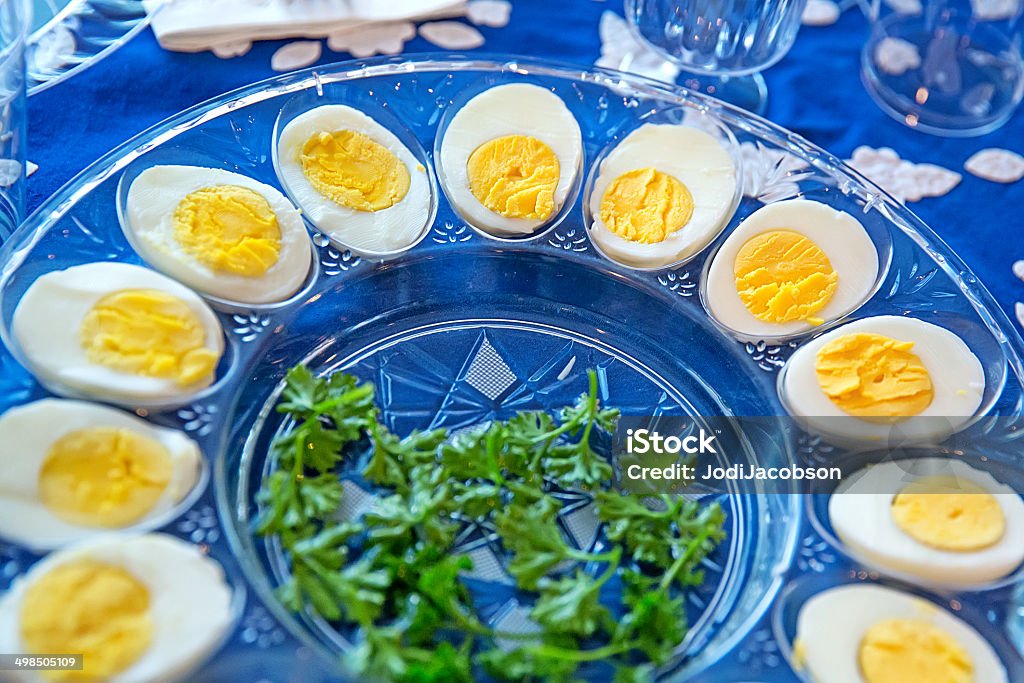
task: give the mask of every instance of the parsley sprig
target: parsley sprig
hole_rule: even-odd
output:
[[[723,538],[724,514],[717,504],[704,505],[667,495],[652,501],[611,490],[612,465],[594,446],[596,435],[614,431],[619,412],[599,405],[597,375],[590,371],[588,389],[574,404],[554,413],[528,411],[451,436],[442,429],[395,436],[379,421],[371,387],[342,372],[320,379],[300,365],[289,371],[277,409],[287,421],[270,448],[275,467],[262,483],[255,532],[276,539],[289,561],[290,574],[278,590],[280,600],[292,611],[310,610],[332,622],[357,626],[357,644],[347,662],[361,677],[400,681],[471,681],[482,672],[502,681],[570,681],[583,663],[602,662],[613,668],[617,682],[649,680],[656,666],[669,660],[688,627],[681,589],[702,582],[701,562]],[[530,615],[539,630],[529,633],[498,633],[479,619],[463,574],[473,568],[471,559],[454,551],[459,533],[472,521],[495,530],[510,559],[507,566],[519,589],[535,595]],[[591,491],[608,541],[604,550],[584,551],[568,543],[558,520],[557,490]],[[381,492],[372,508],[355,521],[338,520],[344,490],[338,470],[352,471],[352,465]],[[564,571],[567,565],[586,563],[594,571]]]

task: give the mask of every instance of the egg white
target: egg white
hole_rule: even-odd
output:
[[[1024,545],[1019,542],[1024,536],[1024,502],[1012,488],[999,482],[990,474],[953,459],[943,458],[921,458],[876,464],[847,477],[829,499],[829,519],[838,538],[855,553],[881,569],[909,575],[929,584],[961,588],[979,586],[1001,578],[1013,572],[1024,560]],[[893,499],[904,487],[923,478],[938,475],[951,476],[977,485],[994,496],[1002,510],[1006,521],[1005,533],[994,545],[975,551],[945,551],[921,543],[905,533],[895,523],[891,510]]]
[[[130,243],[143,259],[156,269],[202,293],[244,304],[266,304],[282,301],[296,292],[304,282],[313,263],[309,237],[300,213],[277,189],[246,176],[220,169],[185,166],[155,166],[145,170],[134,179],[127,194],[124,210],[122,229]],[[175,237],[173,216],[178,205],[188,194],[203,189],[223,185],[239,186],[254,191],[266,200],[277,219],[281,235],[279,259],[263,274],[256,277],[216,271],[187,253]]]
[[[844,441],[863,441],[911,443],[943,438],[963,428],[975,414],[981,404],[985,386],[985,375],[980,361],[957,335],[946,329],[918,319],[895,316],[876,316],[848,323],[808,341],[793,354],[780,377],[780,391],[789,412],[810,430]],[[855,333],[874,333],[913,344],[911,352],[917,355],[930,374],[935,396],[931,404],[919,414],[893,424],[874,423],[845,413],[825,394],[818,382],[815,367],[817,352],[834,338]]]
[[[191,290],[164,275],[140,266],[111,262],[95,262],[41,275],[25,292],[13,315],[12,333],[28,369],[55,392],[64,395],[85,395],[127,405],[140,401],[162,404],[183,401],[213,382],[213,374],[189,386],[178,386],[173,378],[148,377],[119,371],[91,362],[80,344],[79,331],[82,321],[94,305],[106,295],[128,289],[147,289],[160,290],[185,302],[201,323],[206,332],[205,347],[219,357],[223,351],[223,332],[218,319],[206,303]]]
[[[6,411],[0,418],[0,537],[38,551],[47,551],[106,531],[98,528],[79,526],[68,522],[53,514],[40,499],[39,475],[49,450],[57,440],[74,431],[103,427],[127,430],[154,440],[167,449],[171,459],[171,478],[155,506],[130,528],[146,531],[160,525],[168,515],[195,487],[201,475],[201,453],[196,443],[179,431],[152,425],[134,415],[102,405],[66,399],[43,399]]]
[[[827,256],[838,277],[838,283],[832,298],[815,316],[828,323],[859,307],[871,293],[878,275],[878,254],[873,242],[859,221],[851,215],[815,201],[795,199],[764,206],[742,221],[723,243],[711,261],[706,282],[705,301],[710,313],[725,326],[741,334],[757,338],[795,334],[813,329],[814,325],[805,321],[774,323],[760,320],[746,308],[737,290],[734,272],[737,253],[749,240],[763,233],[781,230],[798,233],[814,242]]]
[[[54,553],[32,566],[28,573],[16,580],[0,601],[0,650],[7,652],[26,652],[20,633],[20,611],[26,590],[51,570],[71,561],[88,559],[118,566],[131,573],[148,588],[154,628],[151,645],[134,664],[110,679],[109,683],[157,683],[181,680],[205,661],[222,643],[233,622],[232,592],[218,563],[203,554],[197,546],[164,534],[109,534]],[[11,680],[36,683],[48,680],[38,670],[12,673]]]
[[[440,161],[445,188],[452,204],[470,224],[483,231],[500,236],[517,236],[530,234],[553,219],[565,203],[576,182],[582,159],[582,138],[578,122],[560,98],[549,90],[533,84],[518,83],[493,87],[475,96],[459,109],[445,129],[440,147]],[[538,139],[552,150],[559,162],[559,179],[553,194],[554,208],[551,216],[545,219],[510,218],[491,211],[475,197],[470,188],[467,165],[468,159],[477,148],[494,139],[512,135],[523,135]]]
[[[592,218],[590,237],[599,249],[609,258],[627,265],[642,268],[654,268],[671,265],[693,256],[707,246],[721,231],[731,218],[738,200],[736,169],[732,158],[721,142],[707,132],[683,125],[647,123],[637,128],[618,144],[602,161],[589,198],[589,206]],[[694,208],[689,222],[661,242],[649,244],[624,239],[607,228],[600,217],[600,206],[608,187],[624,173],[649,167],[673,176],[687,187],[693,198]]]
[[[275,147],[277,174],[286,190],[305,215],[320,231],[345,246],[364,253],[385,253],[403,250],[415,244],[426,231],[431,215],[432,193],[426,169],[394,133],[363,112],[345,105],[324,105],[300,114],[285,125]],[[356,210],[336,203],[319,193],[306,177],[301,164],[302,148],[310,137],[320,132],[337,132],[349,130],[363,134],[390,151],[407,167],[411,184],[405,197],[391,207],[374,212]]]
[[[986,683],[1004,683],[1008,680],[1006,670],[993,648],[973,627],[930,601],[895,590],[875,585],[847,585],[826,590],[813,596],[801,607],[797,619],[797,640],[801,646],[804,669],[812,680],[821,683],[863,683],[858,661],[859,647],[864,634],[877,623],[889,619],[916,619],[926,621],[946,633],[967,651],[974,668],[974,680]]]

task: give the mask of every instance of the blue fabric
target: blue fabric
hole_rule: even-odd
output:
[[[41,167],[27,182],[30,210],[103,153],[172,114],[231,89],[274,75],[268,64],[279,43],[257,43],[245,57],[223,61],[210,53],[178,54],[161,50],[148,29],[101,63],[70,80],[30,99],[29,158]],[[835,26],[803,28],[790,54],[765,74],[770,90],[768,117],[846,159],[858,145],[894,147],[905,160],[935,163],[957,171],[974,152],[986,147],[1002,147],[1024,152],[1024,108],[1001,130],[977,139],[944,139],[913,131],[887,117],[872,102],[859,80],[859,54],[869,27],[858,11],[847,11]],[[965,173],[961,185],[944,197],[926,199],[910,205],[968,263],[1012,316],[1013,302],[1024,299],[1024,284],[1012,275],[1011,263],[1024,257],[1021,210],[1024,205],[1024,181],[1008,186],[989,182]],[[589,65],[599,56],[598,21],[605,9],[622,10],[619,3],[582,0],[555,2],[516,0],[510,25],[499,29],[480,27],[487,40],[484,51],[526,54]],[[406,45],[406,53],[438,49],[418,37]],[[348,55],[331,52],[325,48],[321,63],[348,59]]]

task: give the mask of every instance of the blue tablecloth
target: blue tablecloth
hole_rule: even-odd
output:
[[[178,54],[162,50],[148,29],[100,64],[30,100],[28,157],[41,167],[27,182],[30,210],[103,153],[172,114],[223,92],[272,75],[269,58],[281,43],[257,43],[246,56],[223,61],[210,53]],[[984,147],[1024,148],[1024,108],[1001,130],[977,139],[944,139],[913,131],[887,117],[873,104],[859,80],[859,54],[869,27],[860,12],[848,11],[831,27],[804,27],[789,55],[765,73],[770,89],[768,117],[846,159],[857,145],[895,148],[904,159],[938,164],[961,172],[965,159]],[[1012,316],[1014,302],[1024,299],[1024,284],[1011,273],[1013,261],[1024,258],[1021,211],[1024,206],[1024,181],[1008,186],[989,182],[965,173],[962,183],[948,195],[911,204],[910,208],[932,226],[969,264]],[[599,56],[598,21],[605,10],[621,11],[620,3],[575,0],[571,3],[536,0],[515,0],[510,24],[502,28],[480,28],[487,41],[483,51],[526,54],[589,65]],[[437,50],[419,37],[406,45],[406,52]],[[322,64],[350,57],[325,50]]]

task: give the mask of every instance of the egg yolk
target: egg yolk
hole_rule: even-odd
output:
[[[124,568],[93,560],[83,559],[65,563],[48,572],[26,590],[20,612],[21,637],[27,651],[34,654],[81,653],[83,669],[79,671],[48,672],[54,680],[106,680],[134,664],[152,643],[154,625],[150,611],[150,595],[145,585]]]
[[[821,325],[822,319],[812,317],[827,305],[835,293],[839,279],[827,256],[813,241],[798,233],[785,230],[778,230],[760,234],[747,241],[737,253],[734,264],[734,273],[737,290],[745,307],[758,319],[773,323],[805,321]]]
[[[555,210],[554,194],[560,177],[559,159],[547,144],[535,138],[521,135],[511,135],[490,140],[474,150],[467,160],[467,173],[471,193],[489,210],[508,218],[546,220]]]
[[[865,683],[904,683],[908,681],[926,681],[930,683],[971,683],[974,679],[974,667],[968,653],[953,637],[925,620],[893,618],[882,621],[873,626],[864,634],[859,647],[858,660]]]
[[[980,550],[992,546],[1004,536],[1007,522],[1002,509],[995,497],[973,482],[950,476],[936,476],[923,478],[904,487],[893,499],[891,509],[893,520],[902,531],[921,543],[941,550],[967,552]]]
[[[823,346],[817,354],[815,367],[819,386],[832,402],[847,414],[871,421],[891,423],[919,414],[930,405],[934,397],[934,390],[929,372],[917,355],[912,352],[914,344],[871,333],[856,333],[841,336]]]
[[[169,483],[172,471],[170,454],[164,446],[155,440],[126,429],[101,427],[73,431],[63,436],[50,447],[39,473],[39,496],[44,505],[61,519],[78,525],[111,528],[121,528],[136,522],[155,506]]]
[[[322,195],[339,205],[364,212],[376,212],[393,206],[405,198],[410,186],[410,174],[405,164],[389,149],[364,134],[349,129],[332,132],[319,132],[310,137],[303,146],[300,158],[304,174],[313,187]]]
[[[217,355],[205,347],[206,332],[200,319],[185,302],[174,296],[158,290],[131,289],[119,291],[102,297],[85,316],[79,329],[80,341],[89,361],[122,372],[153,377],[172,379],[180,386],[187,386],[210,376],[218,361]]]
[[[174,238],[188,254],[214,271],[252,277],[261,276],[278,261],[281,249],[281,234],[276,215],[265,198],[253,190],[237,186],[221,185],[198,190],[187,195],[176,207],[173,217]]]
[[[648,244],[660,243],[673,233],[681,229],[691,220],[694,209],[694,200],[688,188],[675,177],[652,168],[635,169],[621,175],[609,185],[601,200],[599,216],[603,224],[613,233],[627,240]]]

